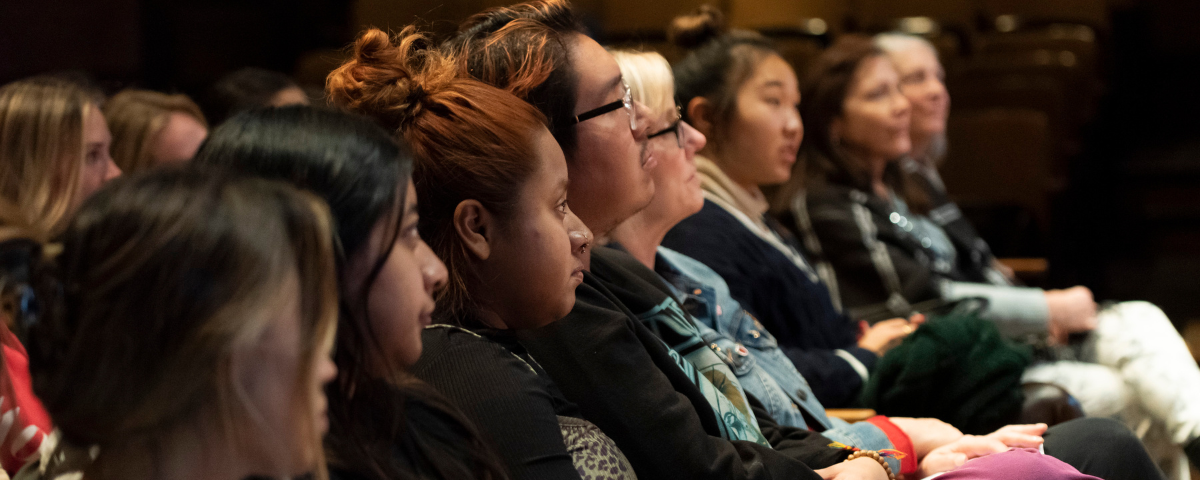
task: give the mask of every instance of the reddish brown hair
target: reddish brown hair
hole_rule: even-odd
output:
[[[443,46],[454,58],[463,74],[512,93],[536,107],[547,117],[550,130],[567,155],[569,161],[576,144],[574,124],[577,82],[570,54],[570,47],[576,35],[585,32],[567,0],[538,0],[509,6],[489,9],[473,16],[461,25],[458,33]]]
[[[331,102],[375,118],[406,140],[415,155],[414,182],[417,191],[421,234],[447,266],[450,281],[438,296],[438,318],[457,322],[471,306],[467,290],[468,254],[454,228],[452,219],[458,203],[472,198],[502,219],[511,214],[518,199],[514,193],[538,168],[533,142],[535,133],[545,128],[546,119],[536,108],[509,93],[475,80],[458,77],[455,63],[433,47],[425,36],[409,26],[393,38],[378,29],[367,30],[356,41],[353,58],[330,74],[326,85]]]

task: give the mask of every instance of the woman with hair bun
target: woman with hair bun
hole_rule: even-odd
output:
[[[592,234],[567,207],[567,169],[563,154],[546,127],[545,118],[536,109],[508,93],[473,80],[458,77],[456,64],[433,47],[428,39],[410,26],[393,38],[378,30],[368,30],[357,39],[354,58],[331,74],[326,85],[331,101],[350,110],[365,113],[396,132],[415,152],[414,178],[423,236],[447,266],[450,275],[446,288],[438,293],[433,322],[439,324],[427,329],[422,337],[426,351],[410,371],[457,403],[497,448],[513,478],[635,478],[622,453],[603,432],[585,420],[576,406],[565,399],[539,365],[514,338],[513,331],[539,327],[560,320],[574,305],[574,289],[580,282]]]
[[[104,189],[81,208],[62,235],[61,253],[51,259],[47,246],[28,238],[10,236],[1,241],[5,300],[16,306],[13,320],[26,331],[34,390],[54,419],[61,440],[55,449],[17,474],[16,479],[240,479],[250,476],[325,478],[321,438],[326,429],[324,385],[335,376],[330,356],[336,311],[333,255],[328,214],[320,200],[282,184],[252,179],[235,180],[212,172],[173,169],[132,178]]]
[[[677,19],[671,33],[680,46],[691,50],[674,68],[676,94],[684,118],[710,140],[695,158],[706,200],[701,211],[677,224],[664,238],[663,245],[704,263],[718,273],[730,286],[731,294],[779,340],[780,346],[807,380],[822,403],[835,408],[852,404],[878,358],[901,340],[917,325],[903,318],[881,322],[859,336],[858,324],[843,316],[822,280],[823,271],[806,258],[790,236],[767,214],[769,203],[761,188],[788,181],[805,131],[798,110],[801,100],[797,76],[766,38],[754,32],[736,30],[725,32],[721,12],[709,7]]]

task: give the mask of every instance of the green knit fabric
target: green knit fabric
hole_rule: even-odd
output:
[[[1005,340],[992,323],[975,315],[951,314],[930,319],[901,344],[882,357],[861,395],[861,403],[883,415],[911,417],[934,417],[951,424],[968,434],[986,434],[1016,419],[1022,406],[1021,375],[1031,361],[1030,349]]]

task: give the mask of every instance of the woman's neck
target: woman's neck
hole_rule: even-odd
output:
[[[890,197],[889,189],[884,179],[884,174],[888,163],[887,159],[880,157],[869,158],[867,164],[870,171],[871,186],[874,194],[882,198],[886,198]]]
[[[742,178],[737,175],[736,169],[731,169],[727,163],[723,161],[721,155],[714,149],[706,149],[698,153],[710,159],[711,159],[730,180],[737,186],[753,197],[760,198],[764,196],[759,185],[755,182]]]
[[[503,319],[501,315],[489,308],[480,307],[475,309],[474,315],[479,322],[486,327],[498,330],[506,330],[510,328],[507,323]]]
[[[609,238],[617,242],[636,259],[648,268],[653,269],[658,248],[667,234],[674,225],[683,220],[682,218],[672,220],[656,214],[652,206],[628,219],[609,232]]]

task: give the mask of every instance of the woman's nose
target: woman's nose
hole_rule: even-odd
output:
[[[593,239],[593,235],[589,228],[572,212],[568,208],[566,224],[571,243],[572,253],[586,256],[592,245]]]
[[[431,293],[440,289],[448,282],[448,272],[444,264],[436,255],[427,244],[421,242],[419,254],[419,260],[423,279],[425,283],[426,291]]]
[[[685,146],[693,153],[701,150],[707,145],[707,139],[705,135],[686,122],[680,122],[681,128],[680,133],[685,136]]]

